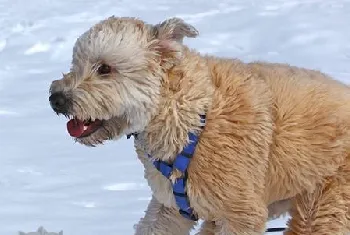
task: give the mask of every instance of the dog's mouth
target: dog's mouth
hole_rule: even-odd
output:
[[[91,119],[87,120],[81,120],[75,117],[74,117],[68,121],[67,124],[67,130],[71,137],[80,138],[86,137],[92,134],[102,127],[103,125],[103,120],[95,119],[97,120],[92,121]]]

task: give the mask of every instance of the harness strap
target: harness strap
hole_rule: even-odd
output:
[[[188,133],[189,143],[184,148],[176,157],[172,165],[164,161],[158,160],[153,161],[154,166],[162,173],[162,175],[169,179],[174,169],[178,170],[182,173],[182,177],[178,178],[172,185],[173,193],[176,203],[179,208],[179,213],[186,218],[195,221],[199,220],[191,207],[186,188],[187,188],[187,179],[188,177],[187,170],[196,148],[197,143],[198,145],[199,136],[195,135],[193,132]],[[204,115],[200,115],[201,128],[204,128],[206,116]],[[148,157],[151,158],[151,155],[148,154]]]
[[[170,176],[173,170],[173,166],[170,164],[164,161],[157,160],[153,162],[153,164],[159,172],[160,171],[163,175],[164,176],[169,179]],[[149,158],[152,158],[150,157],[152,156],[148,155]]]

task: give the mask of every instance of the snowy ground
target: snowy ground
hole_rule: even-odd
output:
[[[246,61],[257,60],[267,60],[277,62],[286,62],[296,65],[322,70],[345,82],[350,82],[350,26],[349,22],[350,0],[227,0],[223,1],[205,0],[154,0],[150,1],[134,0],[0,0],[0,186],[0,235],[16,235],[18,230],[35,231],[41,224],[50,231],[64,230],[64,235],[125,235],[132,234],[132,227],[142,215],[150,196],[150,192],[143,177],[143,170],[136,158],[132,145],[132,140],[123,140],[93,149],[74,144],[68,136],[65,129],[66,120],[53,114],[48,104],[48,89],[52,80],[60,77],[62,71],[68,71],[72,47],[76,37],[93,24],[109,15],[126,16],[136,16],[155,24],[169,16],[179,16],[196,26],[201,33],[199,38],[184,41],[189,45],[203,52],[228,57],[238,57]],[[284,220],[272,221],[273,224],[283,224]]]

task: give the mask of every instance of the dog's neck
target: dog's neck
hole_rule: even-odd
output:
[[[162,89],[161,99],[157,113],[151,120],[145,129],[139,136],[146,151],[155,158],[165,161],[171,162],[175,159],[176,154],[180,152],[187,143],[188,131],[200,132],[201,128],[200,119],[200,114],[206,114],[210,108],[214,91],[211,76],[205,59],[194,52],[185,49],[184,57],[179,64],[175,66],[166,73]]]

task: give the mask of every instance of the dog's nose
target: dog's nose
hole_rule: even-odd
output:
[[[57,93],[53,93],[49,98],[50,104],[54,111],[61,113],[63,113],[67,112],[67,98],[64,94],[63,92],[55,92]]]

